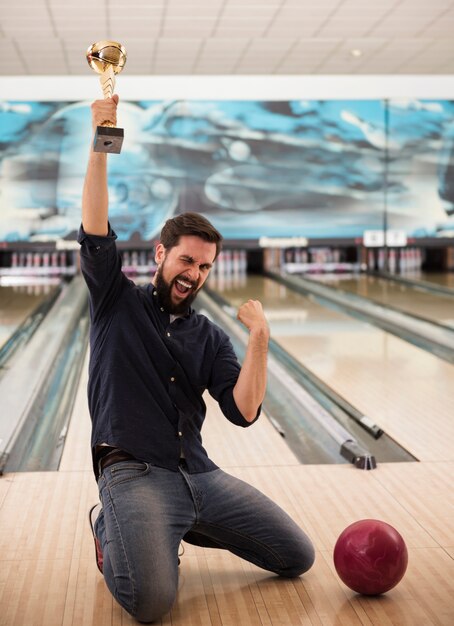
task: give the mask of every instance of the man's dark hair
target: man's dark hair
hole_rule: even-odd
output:
[[[201,214],[193,212],[186,212],[166,221],[161,231],[160,237],[160,241],[167,250],[177,245],[181,236],[186,235],[191,235],[199,237],[205,241],[216,244],[216,259],[222,248],[222,236],[212,224],[204,217]]]

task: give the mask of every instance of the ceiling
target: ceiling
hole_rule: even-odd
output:
[[[125,72],[129,75],[322,75],[347,74],[454,74],[454,0],[0,0],[0,75],[86,75],[90,71],[85,56],[88,46],[100,40],[111,39],[125,45],[128,56]]]

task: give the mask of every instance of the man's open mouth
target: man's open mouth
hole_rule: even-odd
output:
[[[181,295],[185,295],[189,293],[194,287],[193,283],[184,280],[179,278],[177,278],[174,282],[177,292],[181,294]]]

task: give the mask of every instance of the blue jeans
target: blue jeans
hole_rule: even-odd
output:
[[[120,462],[107,468],[99,478],[99,486],[102,510],[95,524],[95,532],[102,546],[104,564],[103,571],[108,588],[123,608],[140,622],[149,622],[157,619],[170,610],[175,600],[178,584],[178,549],[182,539],[196,545],[226,549],[264,569],[286,577],[299,576],[313,565],[314,549],[309,539],[290,517],[272,501],[253,487],[219,469],[205,473],[188,474],[183,460],[177,472],[134,460]]]

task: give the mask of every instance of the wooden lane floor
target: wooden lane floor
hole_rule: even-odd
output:
[[[347,315],[322,306],[312,299],[304,297],[263,276],[251,276],[240,284],[224,282],[224,289],[220,292],[234,308],[249,298],[262,300],[270,325],[272,337],[296,359],[377,424],[390,436],[419,460],[454,461],[454,366],[392,335]]]
[[[423,318],[454,329],[454,291],[452,296],[415,289],[409,286],[385,278],[368,275],[343,275],[328,274],[326,275],[313,275],[305,277],[349,293],[369,299],[381,305],[396,308],[403,312]]]
[[[313,539],[317,552],[315,566],[303,577],[291,580],[280,579],[224,551],[203,549],[186,544],[181,566],[178,599],[171,612],[156,623],[162,626],[322,626],[399,625],[450,626],[454,621],[454,516],[451,481],[454,462],[403,463],[382,465],[372,471],[362,471],[348,465],[301,466],[264,416],[249,429],[237,429],[223,418],[214,402],[207,398],[208,413],[204,434],[204,445],[226,470],[256,486],[287,510]],[[0,626],[117,626],[137,623],[125,613],[111,597],[95,564],[93,544],[87,518],[88,509],[97,499],[96,485],[90,468],[89,447],[90,425],[86,403],[86,367],[80,384],[60,471],[7,475],[0,480]],[[332,552],[337,537],[349,523],[364,518],[381,518],[397,528],[405,538],[409,552],[409,566],[405,577],[395,589],[380,597],[363,597],[352,592],[341,583],[334,570]]]
[[[402,278],[407,278],[411,280],[422,281],[430,283],[444,287],[454,290],[454,272],[434,272],[412,271],[408,271],[402,274]]]

